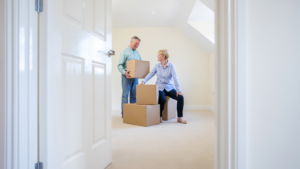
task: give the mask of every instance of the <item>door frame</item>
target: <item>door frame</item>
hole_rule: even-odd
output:
[[[6,75],[6,57],[5,59],[6,53],[6,46],[5,39],[6,31],[5,27],[6,23],[6,18],[5,5],[4,1],[0,1],[0,23],[5,23],[0,25],[0,168],[4,168],[6,165],[6,155],[5,151],[6,147],[6,141],[5,137],[6,127],[6,119],[5,121],[6,115],[6,91]]]
[[[216,137],[215,150],[215,169],[246,169],[246,134],[247,130],[246,125],[246,72],[246,8],[246,0],[217,0],[215,3],[215,18],[216,28],[215,32],[216,36],[215,55],[215,80],[216,88],[215,86],[216,96],[215,94],[216,112],[215,121],[216,128],[215,139]]]
[[[216,140],[215,145],[215,169],[246,169],[246,74],[246,39],[245,41],[246,27],[245,23],[246,17],[246,0],[217,0],[215,3],[216,28],[215,77],[215,89],[216,93],[215,98],[216,108],[215,125],[216,129],[215,136]],[[19,163],[20,153],[18,130],[24,126],[20,126],[17,109],[19,97],[18,93],[20,92],[17,87],[21,84],[18,80],[19,74],[17,70],[19,64],[18,55],[18,45],[19,27],[18,23],[19,15],[19,3],[15,0],[5,0],[2,6],[5,10],[0,11],[5,11],[1,17],[5,19],[5,23],[0,30],[6,37],[0,40],[5,45],[1,45],[1,59],[5,62],[0,62],[1,66],[0,75],[1,80],[0,91],[6,93],[0,98],[1,112],[1,122],[0,131],[6,131],[1,133],[0,138],[0,149],[4,149],[3,154],[0,154],[0,161],[5,169],[15,168]],[[33,9],[28,6],[22,6],[22,8],[28,8]],[[34,119],[38,117],[29,116]]]
[[[1,108],[0,145],[2,150],[0,156],[1,168],[7,169],[28,168],[33,168],[38,159],[37,142],[38,135],[37,130],[37,59],[37,14],[34,8],[34,1],[30,0],[26,1],[12,0],[1,1],[1,20],[3,20],[0,30],[4,36],[0,39],[1,43],[0,52],[1,50],[1,65],[0,76],[1,80],[0,89],[1,94],[0,102]]]

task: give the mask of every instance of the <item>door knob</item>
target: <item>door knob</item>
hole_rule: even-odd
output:
[[[110,58],[111,55],[115,55],[115,51],[114,50],[110,50],[109,52],[108,50],[108,55]]]

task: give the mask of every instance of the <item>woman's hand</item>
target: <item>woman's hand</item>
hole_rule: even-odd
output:
[[[140,85],[144,85],[144,81],[143,80],[140,84]]]
[[[184,96],[182,92],[177,92],[177,98],[178,96],[179,95]]]

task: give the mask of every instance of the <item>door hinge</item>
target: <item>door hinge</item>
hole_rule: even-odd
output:
[[[43,169],[43,163],[41,162],[37,162],[35,165],[35,169]]]
[[[39,12],[43,12],[43,0],[35,0],[35,8],[36,12],[41,13]]]

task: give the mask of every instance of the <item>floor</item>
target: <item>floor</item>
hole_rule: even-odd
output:
[[[113,111],[112,122],[112,137],[113,161],[106,169],[214,169],[214,116],[212,112],[208,111],[184,111],[184,119],[186,119],[188,123],[184,124],[177,123],[176,119],[171,120],[154,126],[144,127],[127,124],[124,124],[119,111]]]

